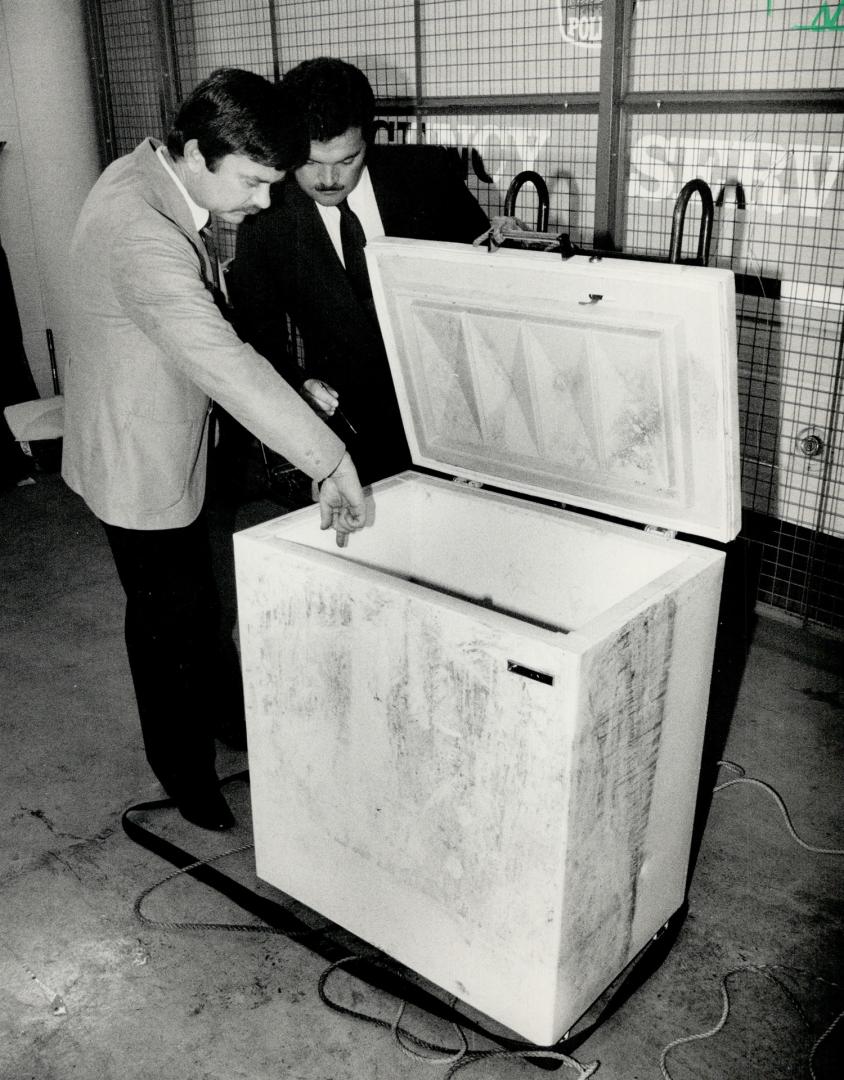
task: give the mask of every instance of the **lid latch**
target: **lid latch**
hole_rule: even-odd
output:
[[[645,533],[657,536],[663,539],[669,540],[676,538],[676,530],[654,525],[646,525],[644,529]]]

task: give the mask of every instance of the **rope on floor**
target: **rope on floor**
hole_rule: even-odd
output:
[[[231,849],[210,857],[196,860],[172,872],[141,892],[133,904],[133,912],[140,922],[151,928],[166,930],[221,930],[241,932],[256,932],[281,935],[296,940],[296,932],[266,923],[219,923],[154,920],[145,915],[142,909],[144,902],[153,892],[182,875],[188,874],[200,867],[211,865],[225,858],[254,849],[254,844],[248,843],[239,847]]]
[[[335,971],[360,958],[352,954],[335,962],[321,974],[318,985],[318,993],[321,1001],[329,1008],[338,1013],[373,1024],[391,1031],[400,1049],[416,1060],[431,1065],[449,1064],[450,1068],[443,1079],[448,1080],[460,1069],[494,1058],[516,1058],[533,1059],[561,1064],[576,1070],[580,1080],[593,1076],[599,1067],[597,1060],[585,1065],[563,1052],[538,1048],[527,1043],[520,1049],[470,1050],[465,1033],[457,1023],[452,1024],[462,1041],[462,1046],[454,1049],[430,1042],[399,1026],[407,1003],[401,1002],[395,1019],[391,1021],[345,1006],[329,998],[325,988],[329,979]],[[402,1043],[405,1038],[419,1048],[431,1051],[436,1057],[424,1055]]]
[[[745,972],[749,972],[761,975],[778,987],[788,998],[809,1030],[811,1026],[797,999],[784,983],[772,973],[779,971],[801,974],[832,987],[840,989],[838,984],[809,972],[780,965],[756,965],[748,964],[734,969],[723,976],[720,985],[722,1004],[721,1014],[716,1024],[706,1031],[675,1039],[664,1048],[660,1057],[660,1067],[664,1080],[672,1080],[666,1064],[668,1054],[678,1046],[707,1039],[719,1033],[726,1024],[730,1010],[730,1002],[727,984],[732,977]],[[772,786],[760,780],[747,776],[743,767],[731,761],[721,759],[716,764],[737,774],[736,778],[717,785],[713,788],[713,795],[733,785],[744,783],[762,788],[773,798],[782,813],[788,830],[795,842],[808,851],[816,854],[838,856],[844,854],[844,848],[826,848],[811,844],[801,838],[794,828],[785,802]],[[829,1025],[814,1043],[810,1051],[808,1064],[811,1080],[817,1080],[814,1064],[819,1049],[844,1016],[844,1011],[837,1014]]]
[[[471,1051],[465,1033],[460,1025],[452,1021],[451,1024],[463,1045],[455,1050],[427,1041],[402,1027],[401,1023],[408,1003],[404,999],[400,1003],[395,1018],[389,1021],[342,1005],[328,997],[325,987],[333,972],[356,960],[362,960],[360,956],[350,955],[333,962],[320,976],[317,988],[320,1000],[331,1010],[390,1030],[397,1045],[402,1052],[420,1062],[431,1065],[447,1064],[451,1067],[443,1080],[449,1080],[458,1069],[491,1058],[536,1058],[560,1063],[577,1070],[580,1080],[585,1080],[596,1072],[599,1066],[597,1060],[585,1066],[563,1052],[537,1049],[526,1043],[524,1049]],[[175,870],[141,892],[133,904],[133,911],[140,922],[151,928],[167,930],[219,930],[241,932],[256,932],[296,937],[288,931],[265,923],[214,923],[190,921],[154,920],[143,913],[143,902],[155,891],[180,876],[191,873],[195,869],[253,849],[254,844],[248,843],[204,859],[199,859]],[[418,1051],[426,1050],[438,1055],[434,1058]],[[368,964],[377,963],[369,958]]]
[[[318,981],[317,990],[321,1002],[333,1011],[374,1025],[391,1031],[399,1047],[409,1056],[429,1064],[442,1064],[451,1063],[462,1057],[469,1049],[465,1033],[459,1025],[452,1022],[452,1026],[461,1038],[463,1046],[456,1051],[424,1039],[400,1027],[407,1002],[401,1002],[395,1018],[391,1021],[342,1005],[328,996],[325,986],[335,971],[361,959],[360,956],[352,954],[336,961],[323,971]],[[407,1043],[411,1043],[417,1048],[427,1050],[440,1056],[433,1058],[419,1053]]]
[[[419,1062],[429,1064],[449,1064],[451,1068],[444,1080],[448,1080],[457,1069],[490,1057],[519,1057],[547,1062],[546,1067],[558,1068],[561,1063],[576,1069],[581,1080],[593,1075],[599,1066],[597,1061],[585,1066],[558,1050],[543,1050],[527,1043],[523,1044],[489,1035],[493,1040],[510,1043],[507,1049],[471,1051],[464,1030],[460,1023],[448,1019],[463,1044],[456,1050],[431,1043],[400,1026],[408,1003],[397,993],[392,994],[400,1003],[395,1018],[390,1022],[347,1008],[329,999],[324,990],[325,982],[336,969],[356,960],[402,979],[394,967],[370,957],[348,956],[331,963],[318,980],[318,994],[323,1003],[334,1011],[387,1028],[401,1051]],[[217,923],[152,919],[143,912],[143,904],[153,892],[182,875],[198,876],[199,872],[224,859],[254,849],[254,844],[250,842],[206,858],[188,860],[191,856],[160,838],[151,843],[150,837],[144,839],[145,829],[131,821],[133,811],[159,809],[171,806],[173,801],[165,799],[135,805],[123,813],[123,826],[129,836],[162,856],[180,864],[176,869],[141,892],[133,903],[133,913],[144,926],[162,930],[214,930],[273,934],[300,941],[314,936],[315,930],[302,924],[302,930],[272,924],[269,920],[253,923]],[[233,881],[224,878],[224,887],[214,879],[219,891],[237,903],[244,900],[239,891],[233,895]],[[370,980],[369,984],[386,993],[392,993],[384,986],[378,986]],[[467,1021],[469,1028],[486,1034],[479,1026]],[[439,1056],[431,1057],[420,1050],[429,1051]]]
[[[580,1080],[593,1076],[600,1066],[597,1060],[585,1065],[561,1052],[538,1050],[512,1051],[501,1050],[491,1050],[473,1052],[458,1063],[450,1068],[442,1080],[450,1080],[459,1069],[493,1058],[510,1058],[519,1057],[527,1060],[538,1059],[548,1059],[555,1060],[568,1067],[577,1069]]]
[[[744,768],[730,761],[720,759],[716,764],[739,774],[735,779],[729,780],[713,787],[713,793],[717,793],[731,786],[744,783],[760,787],[768,793],[776,802],[783,816],[790,835],[800,846],[809,851],[818,854],[838,856],[844,855],[844,848],[824,848],[809,843],[801,838],[794,828],[787,807],[779,794],[772,786],[758,779],[746,776]]]
[[[807,1028],[811,1029],[811,1024],[794,994],[774,973],[778,971],[804,975],[813,980],[840,990],[840,985],[809,972],[783,965],[759,965],[747,964],[732,970],[722,977],[720,984],[722,1007],[721,1014],[716,1024],[708,1030],[675,1039],[664,1048],[660,1056],[660,1069],[664,1080],[673,1080],[666,1063],[669,1052],[682,1045],[705,1040],[716,1035],[724,1028],[730,1013],[730,1002],[727,984],[730,979],[742,973],[752,973],[764,976],[782,991],[797,1011]],[[808,1065],[811,1080],[817,1080],[814,1064],[820,1047],[844,1016],[843,1010],[833,1020],[813,1045],[810,1052]]]
[[[402,1052],[425,1064],[450,1066],[443,1080],[450,1080],[458,1070],[495,1058],[537,1059],[550,1063],[555,1062],[576,1070],[580,1080],[593,1076],[600,1066],[597,1060],[584,1065],[561,1051],[545,1050],[526,1044],[521,1048],[477,1051],[470,1050],[465,1032],[458,1023],[451,1022],[462,1043],[457,1049],[445,1047],[419,1037],[400,1025],[408,1002],[401,1000],[394,1020],[388,1021],[344,1006],[328,997],[325,987],[333,972],[362,957],[351,955],[333,962],[321,975],[317,987],[320,1000],[333,1011],[388,1029]],[[773,972],[782,971],[803,974],[832,987],[840,988],[838,984],[811,973],[780,965],[755,965],[749,964],[729,971],[720,981],[722,1008],[718,1022],[708,1030],[675,1039],[662,1050],[659,1062],[663,1080],[672,1080],[667,1065],[668,1054],[679,1046],[713,1037],[723,1029],[729,1016],[730,1002],[727,984],[732,977],[745,972],[762,975],[781,990],[797,1011],[807,1027],[811,1026],[796,997]],[[142,892],[133,905],[134,914],[145,925],[161,929],[192,930],[212,929],[277,934],[296,939],[296,932],[266,923],[235,924],[153,920],[143,914],[142,905],[149,895],[169,881],[230,856],[251,850],[254,845],[249,843],[205,859],[198,859],[177,869]],[[746,776],[742,766],[727,760],[718,760],[718,765],[739,774],[736,778],[714,786],[713,794],[740,783],[746,783],[760,787],[774,799],[784,817],[789,833],[800,846],[812,853],[838,856],[844,854],[844,849],[824,848],[807,843],[797,834],[784,801],[775,789],[761,780]],[[819,1049],[844,1017],[842,1010],[812,1045],[808,1062],[811,1080],[817,1080],[814,1065]],[[158,804],[141,804],[131,810],[165,804],[165,800]],[[418,1052],[429,1051],[434,1057]],[[370,965],[378,963],[368,959]]]

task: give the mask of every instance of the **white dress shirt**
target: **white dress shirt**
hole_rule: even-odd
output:
[[[348,204],[358,218],[360,222],[367,240],[384,236],[385,234],[368,169],[365,165],[357,184],[347,199]],[[316,202],[317,208],[340,261],[344,264],[340,228],[340,209],[336,206],[326,207]]]
[[[210,218],[210,212],[206,209],[199,206],[191,197],[171,166],[166,153],[166,149],[163,145],[156,148],[156,154],[166,171],[171,177],[185,199],[190,210],[197,231],[201,231],[208,223]]]

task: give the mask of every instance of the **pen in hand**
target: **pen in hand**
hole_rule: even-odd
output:
[[[356,429],[338,406],[335,406],[335,411],[339,418],[344,422],[351,432],[355,437],[358,433]],[[321,387],[328,392],[330,388],[321,380],[316,380]]]

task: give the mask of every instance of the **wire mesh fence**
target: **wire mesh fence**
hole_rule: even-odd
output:
[[[831,109],[828,91],[844,82],[844,5],[815,0],[638,0],[627,3],[627,48],[612,71],[625,73],[617,192],[624,250],[653,256],[667,254],[675,198],[685,181],[699,176],[709,184],[716,202],[710,262],[736,272],[744,539],[759,555],[758,600],[807,622],[844,631],[844,503],[842,389],[844,99]],[[490,216],[502,213],[508,184],[520,171],[537,171],[549,184],[549,228],[588,248],[596,226],[599,112],[614,106],[602,82],[602,22],[616,7],[594,0],[313,0],[94,0],[100,13],[118,154],[128,152],[145,135],[162,135],[166,118],[161,98],[162,46],[155,16],[170,19],[173,55],[168,58],[181,94],[220,65],[243,66],[272,78],[314,55],[336,55],[364,69],[377,95],[379,141],[439,143],[458,155],[468,185]],[[528,184],[519,193],[516,214],[531,226],[537,217],[536,191]],[[693,198],[688,207],[684,247],[695,248],[701,207]],[[754,109],[748,95],[772,95],[764,109]],[[223,252],[233,254],[234,234],[222,235]],[[653,94],[669,97],[672,108],[663,110]]]
[[[842,573],[833,553],[844,540],[844,490],[835,451],[841,447],[841,326],[844,309],[844,241],[841,176],[844,117],[839,113],[700,113],[641,114],[631,117],[627,134],[626,247],[646,254],[666,250],[675,198],[685,180],[697,176],[710,184],[716,203],[710,263],[735,270],[738,284],[738,344],[743,502],[753,524],[752,541],[762,546],[766,600],[810,621],[827,622],[833,615],[841,627]],[[807,532],[824,533],[829,557],[822,561],[817,544],[810,550],[817,558],[811,590],[806,573],[797,576],[799,537]],[[697,236],[697,206],[692,202],[688,231]],[[759,527],[759,516],[785,527]],[[794,583],[807,579],[802,591]]]
[[[425,141],[453,147],[462,157],[468,186],[489,216],[502,215],[507,191],[514,177],[525,171],[538,172],[546,182],[549,195],[548,230],[569,233],[575,242],[590,243],[594,224],[596,163],[595,156],[597,116],[587,114],[500,113],[464,116],[428,114],[425,118]],[[536,224],[538,206],[535,188],[527,184],[519,193],[515,209],[519,218],[532,227]]]
[[[828,89],[833,83],[833,73],[841,71],[844,44],[834,29],[840,29],[840,5],[812,0],[636,0],[632,22],[630,88],[634,92],[658,91],[739,92],[751,90]]]
[[[115,136],[113,150],[115,156],[130,152],[145,136],[162,134],[162,120],[157,78],[159,59],[154,27],[148,5],[132,0],[101,0],[100,6],[104,48],[108,61],[108,77]]]

